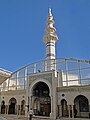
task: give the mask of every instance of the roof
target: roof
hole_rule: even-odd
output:
[[[1,67],[0,70],[0,85],[2,83],[11,76],[11,72],[3,69]]]

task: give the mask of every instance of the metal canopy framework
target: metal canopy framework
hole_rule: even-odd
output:
[[[61,74],[61,78],[62,86],[71,86],[80,85],[78,86],[83,85],[89,85],[90,83],[90,61],[88,60],[84,60],[69,58],[57,58],[59,59],[44,60],[30,64],[25,66],[18,70],[13,73],[12,74],[10,78],[8,79],[1,85],[2,89],[1,89],[2,91],[15,90],[19,90],[26,89],[27,85],[27,79],[29,74],[35,73],[48,71],[48,67],[49,69],[50,70],[55,70],[59,73]],[[51,66],[48,66],[48,61],[50,63],[52,64],[49,64]]]

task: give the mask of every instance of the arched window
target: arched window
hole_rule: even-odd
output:
[[[68,113],[67,102],[64,98],[63,100],[61,100],[62,111],[62,115],[63,117],[68,116]]]
[[[89,105],[88,100],[85,96],[81,95],[80,95],[76,97],[74,101],[75,104],[78,110],[78,111],[83,112],[88,112],[89,110]]]
[[[9,101],[9,109],[8,113],[11,114],[16,114],[16,104],[17,102],[15,98],[11,98]]]
[[[49,95],[49,88],[46,83],[42,82],[38,82],[38,84],[37,82],[33,89],[33,95],[36,96],[40,96],[38,97],[44,96],[48,97]]]

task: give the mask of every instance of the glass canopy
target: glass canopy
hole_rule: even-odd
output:
[[[34,63],[28,65],[12,73],[11,77],[6,80],[6,81],[2,83],[1,87],[1,91],[16,90],[22,90],[26,89],[27,85],[27,79],[29,74],[40,72],[46,71],[55,70],[59,73],[61,74],[61,76],[62,86],[66,86],[81,85],[86,85],[90,84],[90,61],[88,60],[81,60],[70,58],[58,58],[60,59],[48,60],[44,60]]]

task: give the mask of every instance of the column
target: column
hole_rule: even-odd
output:
[[[74,111],[73,106],[75,105],[71,105],[72,109],[72,118],[74,118]]]
[[[29,117],[28,105],[26,105],[25,108],[25,117]]]
[[[29,101],[29,111],[31,107],[32,109],[32,96],[30,96]]]
[[[6,105],[6,114],[8,114],[8,105]]]
[[[17,105],[17,115],[20,115],[20,105]]]
[[[18,105],[16,105],[16,113],[18,116]]]
[[[69,117],[70,119],[70,105],[68,105],[68,107]]]
[[[51,97],[51,110],[50,117],[52,117],[53,113],[53,96],[49,96]]]
[[[59,106],[60,115],[59,115],[61,118],[62,114],[62,105]]]

